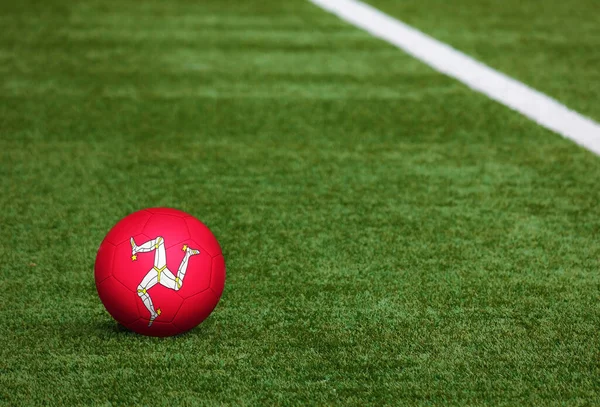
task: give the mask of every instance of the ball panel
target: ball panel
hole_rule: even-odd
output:
[[[212,271],[210,287],[214,292],[219,299],[222,294],[224,287],[226,272],[224,257],[222,255],[218,255],[212,259]]]
[[[167,248],[182,244],[186,240],[190,238],[190,237],[186,223],[184,219],[178,216],[167,215],[163,214],[154,214],[149,220],[143,229],[143,233],[153,239],[160,236],[164,238],[164,243]]]
[[[185,299],[182,305],[172,323],[183,332],[192,329],[206,319],[217,305],[218,299],[215,295],[212,290],[205,290],[203,292],[189,298]]]
[[[185,217],[192,216],[187,213],[176,209],[170,208],[160,207],[156,207],[158,208],[152,208],[144,209],[147,211],[153,214],[159,214],[175,216],[183,218]]]
[[[200,245],[201,247],[213,257],[222,253],[221,248],[217,240],[208,227],[201,222],[197,219],[191,216],[184,219],[189,230],[190,238]]]
[[[147,221],[151,218],[152,214],[143,210],[131,214],[120,220],[109,232],[104,239],[115,245],[117,245],[125,241],[129,241],[131,236],[141,233]]]
[[[170,336],[178,334],[182,332],[179,328],[175,326],[171,323],[159,322],[158,320],[154,321],[151,327],[148,327],[148,321],[141,319],[126,325],[127,328],[137,333],[149,336],[162,337]]]
[[[102,301],[110,315],[119,322],[125,325],[139,319],[139,314],[137,304],[138,298],[136,294],[124,286],[111,276],[104,280],[104,281],[97,285],[99,295]]]
[[[95,271],[95,280],[97,285],[103,281],[107,278],[111,276],[113,267],[113,261],[116,247],[111,243],[107,241],[103,241],[99,249],[96,257],[94,269]]]
[[[161,285],[157,284],[148,291],[148,293],[152,301],[155,310],[160,310],[160,315],[155,320],[155,322],[167,323],[172,321],[183,303],[182,297],[178,295],[178,293]],[[138,299],[137,303],[138,307],[138,313],[143,321],[148,324],[150,317],[150,312],[145,306],[142,300]]]

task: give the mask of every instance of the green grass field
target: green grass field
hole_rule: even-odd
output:
[[[0,404],[10,406],[43,405],[457,405],[600,405],[600,158],[310,4],[303,0],[107,1],[22,0],[0,3],[0,332]],[[161,339],[138,336],[118,327],[101,305],[94,286],[93,267],[97,247],[114,222],[137,209],[159,206],[175,207],[197,216],[211,228],[222,245],[227,265],[226,289],[216,310],[200,327],[179,337]],[[600,21],[595,1],[545,2],[539,13],[533,0],[503,2],[463,0],[450,8],[441,1],[409,2],[374,0],[372,4],[552,96],[596,120],[600,119]]]

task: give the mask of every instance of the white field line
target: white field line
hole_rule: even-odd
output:
[[[524,115],[542,126],[567,138],[595,153],[600,155],[600,125],[592,120],[583,116],[544,94],[487,66],[451,47],[368,5],[356,0],[308,0],[313,3],[377,37],[390,43],[442,73],[458,80],[471,88],[484,94],[490,98]]]

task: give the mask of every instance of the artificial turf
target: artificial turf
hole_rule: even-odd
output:
[[[599,158],[335,18],[307,2],[254,1],[43,1],[26,0],[1,4],[0,67],[0,277],[0,402],[6,405],[486,405],[591,405],[600,403]],[[198,328],[177,338],[144,338],[119,328],[100,304],[94,285],[93,264],[99,242],[118,219],[139,208],[173,206],[200,217],[221,241],[228,272],[224,295],[214,314]]]

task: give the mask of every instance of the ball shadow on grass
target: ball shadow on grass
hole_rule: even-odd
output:
[[[165,340],[179,338],[192,337],[206,335],[210,324],[207,320],[202,324],[188,331],[176,335],[163,337],[156,337],[139,334],[119,323],[115,321],[102,321],[95,325],[96,330],[104,333],[105,334],[117,335],[125,337],[154,338],[165,339]]]

